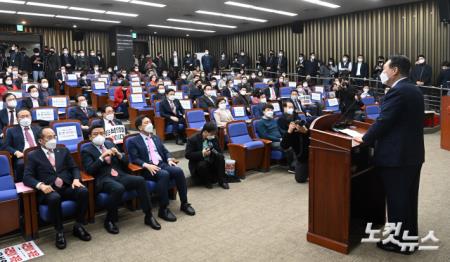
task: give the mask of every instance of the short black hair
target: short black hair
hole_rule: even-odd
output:
[[[293,106],[293,102],[289,100],[285,100],[284,102],[283,100],[282,106],[283,108],[287,107],[288,104],[292,104]]]
[[[26,111],[31,114],[30,110],[29,110],[26,108],[22,108],[16,111],[16,116],[18,116],[20,112],[25,111]]]
[[[78,99],[81,97],[86,97],[82,94],[79,94],[75,96],[75,102],[78,102]]]
[[[390,62],[389,66],[391,69],[395,67],[397,67],[398,68],[401,75],[404,76],[409,76],[410,69],[411,67],[411,63],[408,57],[401,55],[394,55],[389,58]]]
[[[165,94],[167,95],[171,92],[173,92],[171,91],[175,92],[175,90],[168,88],[167,90],[166,88]]]
[[[36,88],[38,87],[34,85],[30,85],[27,90],[28,93],[30,93],[30,90],[34,88],[38,89]]]
[[[216,102],[218,108],[219,103],[222,101],[228,102],[226,101],[228,100],[224,97],[219,97],[217,100],[217,104]]]
[[[112,105],[107,104],[103,105],[100,109],[100,113],[103,113],[101,114],[105,113],[107,108],[110,107],[114,109]]]
[[[296,93],[298,96],[298,90],[296,89],[292,89],[291,92],[291,96],[292,94],[292,93]]]
[[[6,99],[11,96],[15,96],[13,97],[16,98],[16,95],[12,93],[5,93],[7,94],[3,95],[3,100],[2,98],[3,102],[6,102]]]
[[[99,128],[100,128],[104,129],[103,125],[102,125],[99,123],[94,122],[90,127],[88,131],[88,134],[91,135],[94,129]]]
[[[145,115],[141,115],[137,117],[135,121],[135,127],[138,128],[142,125],[142,123],[145,118],[149,118],[149,117]]]
[[[203,127],[201,132],[207,131],[209,133],[215,132],[217,131],[217,127],[215,123],[211,121],[206,123],[205,123]]]
[[[47,127],[40,128],[37,133],[37,135],[36,133],[38,139],[42,139],[43,138],[43,134],[44,130],[49,129],[53,130],[52,128],[47,126]]]
[[[271,103],[267,103],[262,107],[262,111],[265,111],[266,109],[270,109],[274,110],[274,108],[272,104]]]

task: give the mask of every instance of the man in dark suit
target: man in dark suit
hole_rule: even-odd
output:
[[[174,178],[181,202],[180,210],[191,216],[195,215],[195,211],[188,202],[187,195],[187,189],[185,176],[182,169],[176,166],[178,161],[171,157],[169,152],[158,137],[159,136],[153,135],[153,125],[148,117],[144,116],[138,116],[135,123],[140,132],[139,134],[129,140],[128,148],[129,158],[131,162],[144,168],[142,175],[147,180],[151,180],[156,181],[159,195],[159,209],[158,216],[163,219],[170,222],[176,221],[176,216],[172,213],[168,207],[169,203],[168,193],[170,180]]]
[[[392,87],[385,96],[381,106],[381,112],[376,121],[362,138],[355,138],[356,141],[368,144],[375,144],[374,163],[383,182],[386,196],[388,219],[390,223],[402,223],[401,230],[396,240],[407,242],[407,240],[400,238],[407,229],[410,236],[418,236],[418,193],[421,167],[424,161],[424,136],[423,131],[424,109],[424,98],[419,88],[407,80],[411,64],[408,58],[403,56],[393,56],[385,63],[383,72],[380,77],[383,84]],[[385,250],[409,255],[411,251],[401,251],[401,247],[389,241],[386,245],[379,241],[376,246]]]
[[[67,70],[71,71],[75,66],[75,60],[69,52],[68,48],[66,47],[63,48],[63,52],[60,56],[60,64],[66,68]]]
[[[6,135],[4,143],[4,148],[13,156],[13,161],[15,177],[16,181],[20,182],[22,179],[24,171],[24,164],[23,157],[24,151],[28,148],[33,147],[37,145],[37,134],[40,128],[39,127],[31,126],[31,113],[26,109],[21,109],[17,111],[17,117],[19,125],[12,126],[11,128],[7,129]]]
[[[17,100],[15,95],[11,93],[6,93],[3,97],[2,99],[4,104],[4,108],[0,111],[0,131],[3,132],[3,128],[7,127],[9,125],[14,125],[18,123],[16,114],[17,112]],[[4,133],[0,133],[0,138],[2,138]]]
[[[267,100],[274,101],[278,99],[279,95],[279,89],[274,86],[273,81],[269,81],[268,83],[268,87],[266,87],[263,91],[266,96]]]
[[[267,70],[272,73],[274,73],[276,72],[277,66],[277,60],[275,55],[274,50],[270,50],[269,53],[268,60],[267,58],[266,70]],[[268,75],[273,77],[273,74],[272,75]]]
[[[39,90],[37,86],[33,85],[29,86],[27,91],[30,96],[29,97],[25,97],[22,101],[22,108],[25,108],[30,110],[33,108],[35,108],[45,106],[47,105],[45,101],[44,100],[40,98]]]
[[[207,112],[209,108],[216,108],[217,101],[217,97],[215,96],[213,96],[213,91],[212,87],[209,83],[205,86],[204,91],[204,95],[198,99],[198,107],[203,109],[203,110]]]
[[[280,49],[277,61],[277,70],[278,74],[285,73],[287,72],[287,59],[284,55],[284,51]]]
[[[56,79],[60,85],[60,90],[62,94],[64,91],[64,86],[66,81],[68,81],[68,72],[66,70],[65,66],[61,66],[59,72],[56,72]],[[49,79],[50,81],[50,76]]]
[[[160,107],[160,114],[165,120],[165,125],[173,125],[173,132],[176,138],[176,144],[183,145],[185,141],[185,129],[184,124],[185,126],[184,114],[184,110],[179,100],[175,98],[175,91],[169,88],[166,92],[166,99],[162,100],[159,105]],[[183,126],[179,127],[181,123]]]
[[[364,56],[361,54],[359,54],[357,58],[357,62],[352,66],[351,76],[357,78],[368,78],[369,76],[369,68],[368,64],[364,61]],[[364,82],[364,80],[362,79],[357,79],[355,82],[356,86],[361,87],[363,86]]]
[[[88,107],[87,99],[82,95],[80,94],[75,97],[75,101],[77,102],[77,106],[72,110],[69,111],[69,119],[73,119],[80,120],[81,124],[81,129],[82,127],[84,137],[87,138],[88,134],[89,124],[89,119],[96,116],[95,112],[92,108]]]
[[[151,210],[151,201],[147,185],[144,178],[139,176],[132,176],[127,173],[128,160],[124,154],[120,153],[113,143],[105,139],[105,129],[99,124],[93,124],[89,130],[89,136],[91,143],[83,148],[81,152],[82,163],[87,173],[95,177],[95,185],[96,193],[105,192],[109,194],[111,199],[107,206],[107,213],[104,225],[106,231],[112,234],[118,234],[119,230],[115,223],[118,221],[118,207],[126,190],[136,190],[143,211],[145,215],[144,223],[156,230],[162,229],[160,225],[152,215]]]
[[[419,86],[427,86],[431,85],[432,77],[432,67],[428,64],[426,62],[425,56],[423,55],[419,55],[415,64],[410,73],[410,78],[413,83]],[[426,92],[424,93],[428,93],[430,92]]]
[[[73,235],[84,241],[91,241],[91,236],[82,226],[85,222],[85,216],[88,209],[88,198],[89,194],[87,189],[80,181],[80,172],[68,149],[64,147],[56,147],[56,137],[54,131],[50,128],[43,128],[38,135],[38,140],[40,147],[29,154],[27,158],[27,163],[24,175],[24,184],[38,190],[38,203],[47,205],[49,210],[49,215],[56,231],[56,240],[55,244],[57,248],[62,249],[66,248],[66,241],[64,236],[63,221],[61,206],[62,201],[67,200],[71,200],[75,201],[77,205],[76,212],[76,222],[73,228]]]
[[[218,182],[219,186],[225,189],[229,189],[229,186],[226,180],[225,169],[225,160],[216,138],[217,132],[217,126],[212,122],[208,122],[203,126],[202,130],[188,139],[186,149],[185,156],[189,161],[189,168],[193,178],[197,178],[197,180],[208,188],[212,189],[212,184]]]
[[[310,59],[305,61],[305,73],[307,77],[308,75],[312,77],[317,76],[319,69],[319,64],[318,60],[317,60],[314,52],[311,52],[310,55]]]

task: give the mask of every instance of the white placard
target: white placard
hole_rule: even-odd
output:
[[[184,99],[180,100],[181,106],[184,108],[182,109],[188,110],[192,109],[192,105],[190,100],[188,99]]]
[[[124,125],[116,125],[112,126],[110,125],[105,131],[105,135],[106,137],[110,137],[113,139],[114,143],[123,143],[123,138],[124,138],[126,134],[126,130]]]
[[[175,90],[177,90],[177,86],[173,85],[169,85],[167,88],[171,90],[177,91]]]
[[[237,79],[236,79],[233,81],[234,85],[239,85],[241,82],[241,80]]]
[[[94,82],[94,89],[97,90],[104,90],[106,89],[105,82]]]
[[[36,120],[53,121],[55,120],[54,114],[54,110],[50,108],[47,108],[43,109],[37,109],[35,110],[36,114]]]
[[[339,103],[337,98],[334,98],[326,100],[328,101],[329,106],[334,107],[332,106],[337,106]]]
[[[107,83],[108,81],[108,79],[104,77],[100,77],[100,79],[99,77],[97,81]]]
[[[244,117],[246,115],[245,110],[245,108],[243,107],[233,107],[233,109],[235,117]]]
[[[336,95],[334,91],[330,91],[332,92],[328,92],[328,98],[336,98]]]
[[[51,100],[52,101],[51,105],[54,107],[63,108],[63,107],[67,107],[67,98],[65,97],[52,97]]]
[[[76,81],[77,79],[77,74],[68,74],[67,77],[68,80],[71,81]],[[78,76],[79,78],[79,75]]]
[[[141,85],[139,81],[135,82],[137,81],[133,81],[132,83],[131,81],[131,86],[134,87],[140,87]]]
[[[294,87],[295,88],[297,84],[295,81],[290,81],[288,84],[289,87]]]
[[[109,79],[107,78],[109,78],[109,74],[101,74],[100,77],[103,78]]]
[[[4,105],[3,101],[0,101],[0,110],[3,109]]]
[[[13,94],[17,97],[15,98],[22,98],[23,96],[23,95],[22,91],[9,91],[7,92]]]
[[[267,84],[271,79],[269,78],[264,78],[263,81],[263,83]]]
[[[140,78],[138,77],[132,77],[131,80],[133,82],[140,82]]]
[[[132,93],[134,94],[138,93],[142,93],[143,91],[143,90],[141,86],[134,86],[136,87],[132,87]]]
[[[77,78],[79,78],[82,72],[80,71],[74,71],[73,74],[75,74]],[[75,80],[76,80],[76,79],[75,78]]]
[[[21,262],[30,260],[39,257],[44,256],[44,254],[34,242],[35,241],[31,241],[20,244],[0,249],[0,261],[4,262],[21,261]]]
[[[175,98],[180,100],[183,99],[183,95],[182,91],[177,91],[179,92],[175,92]]]
[[[165,81],[163,82],[164,86],[168,86],[172,85],[172,82],[170,81]]]
[[[280,111],[280,107],[279,103],[271,103],[274,108],[274,112],[279,112]]]
[[[322,93],[324,92],[324,87],[322,86],[315,86],[315,92]]]
[[[78,137],[77,133],[77,129],[75,125],[71,126],[61,126],[56,128],[57,133],[57,137],[58,141],[65,141],[77,139]]]
[[[144,102],[144,99],[142,94],[131,94],[132,102],[133,103],[140,103]]]
[[[300,95],[300,97],[302,105],[306,105],[311,104],[311,96],[309,95]]]
[[[321,101],[321,93],[312,93],[311,95],[311,99],[314,101]]]

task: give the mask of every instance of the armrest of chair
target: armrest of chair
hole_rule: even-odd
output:
[[[132,174],[136,174],[143,170],[143,168],[135,164],[131,163],[129,163],[128,166],[128,168]]]
[[[89,182],[94,180],[94,177],[90,176],[90,175],[83,171],[80,171],[80,174],[82,182]]]
[[[37,211],[36,194],[37,190],[34,189],[23,184],[23,182],[19,182],[15,184],[17,193],[21,195],[23,206],[24,231],[24,235],[25,239],[30,240],[34,237],[37,237],[38,227]]]
[[[185,129],[186,137],[189,137],[199,131],[199,129],[193,128],[187,128]]]
[[[260,141],[264,143],[264,158],[263,162],[262,167],[266,172],[269,171],[270,167],[271,151],[271,145],[272,141],[270,140],[264,139],[258,138],[260,139],[254,139],[254,141]]]
[[[264,143],[265,145],[269,145],[273,142],[270,140],[258,138],[256,139],[252,139],[255,141],[260,141]]]
[[[156,134],[160,137],[160,139],[164,140],[165,136],[165,120],[164,118],[159,116],[155,116],[154,119],[154,125],[156,130]]]
[[[24,184],[23,182],[19,182],[15,184],[16,190],[18,194],[30,194],[35,192],[36,190],[32,188],[25,185]]]

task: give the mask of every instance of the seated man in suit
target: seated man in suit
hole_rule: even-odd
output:
[[[203,109],[206,113],[207,112],[209,108],[215,108],[217,103],[217,97],[215,96],[213,96],[214,91],[211,85],[209,83],[205,86],[204,91],[204,95],[199,98],[198,99],[198,107]]]
[[[13,156],[13,162],[15,177],[16,181],[21,182],[23,177],[24,167],[23,154],[26,149],[30,147],[34,147],[37,145],[37,141],[36,136],[40,128],[31,125],[32,120],[30,111],[26,109],[20,109],[17,113],[17,117],[19,124],[7,129],[6,135],[4,143],[4,148]]]
[[[145,215],[144,223],[156,230],[162,229],[160,225],[152,215],[151,210],[151,201],[147,185],[144,178],[139,176],[134,176],[127,173],[128,160],[124,154],[119,152],[112,141],[105,140],[105,129],[99,124],[93,124],[89,130],[89,138],[92,142],[81,151],[81,157],[83,166],[87,173],[95,177],[95,185],[96,193],[105,192],[109,194],[111,199],[106,207],[107,213],[104,224],[105,229],[112,234],[118,234],[119,230],[115,222],[118,222],[118,207],[122,201],[123,194],[127,190],[136,190],[143,211]]]
[[[0,112],[0,138],[4,137],[3,136],[3,128],[17,124],[18,124],[17,115],[16,117],[17,105],[17,100],[15,95],[11,93],[7,93],[3,96],[2,100],[3,100],[4,107]]]
[[[166,98],[165,93],[166,93],[166,89],[164,85],[162,84],[163,85],[158,85],[157,92],[153,97],[153,101],[159,100],[161,101],[165,99]]]
[[[73,235],[84,241],[91,241],[91,236],[82,226],[85,222],[85,216],[88,209],[88,198],[89,194],[87,189],[80,181],[80,172],[68,149],[64,147],[56,147],[56,136],[53,130],[47,127],[40,130],[37,137],[40,147],[28,155],[27,165],[24,174],[24,184],[35,189],[39,190],[37,196],[39,204],[44,204],[48,206],[50,217],[56,231],[56,240],[55,244],[57,248],[62,249],[66,248],[66,240],[64,236],[63,220],[61,206],[62,201],[67,200],[71,200],[75,201],[77,205],[76,212],[76,222],[73,227]]]
[[[191,84],[189,88],[189,98],[193,100],[194,101],[198,98],[202,96],[203,94],[202,84],[202,80],[195,80],[194,84]]]
[[[60,85],[60,90],[63,94],[64,90],[64,86],[66,81],[68,81],[68,74],[66,70],[65,66],[61,66],[60,69],[60,71],[56,73],[56,79]]]
[[[229,98],[227,99],[232,99],[234,97],[238,95],[238,91],[234,89],[234,87],[233,80],[230,79],[226,81],[226,85],[223,88],[222,92],[222,96]]]
[[[138,116],[135,122],[136,126],[140,132],[140,134],[130,139],[128,147],[129,159],[133,163],[144,168],[142,174],[146,180],[151,180],[156,181],[159,195],[159,209],[158,216],[163,219],[170,222],[176,221],[176,216],[172,213],[168,207],[169,203],[169,198],[168,193],[170,180],[174,178],[181,202],[180,210],[191,216],[195,215],[195,211],[188,202],[187,195],[187,189],[185,176],[182,169],[176,166],[177,161],[173,158],[161,141],[158,136],[153,135],[153,125],[148,117],[144,116]]]
[[[271,101],[274,101],[278,99],[279,97],[279,89],[278,87],[274,87],[273,81],[269,81],[268,83],[268,87],[263,90],[263,91],[265,94],[267,99]]]
[[[233,103],[233,105],[240,105],[245,106],[247,113],[247,115],[250,115],[251,111],[250,107],[251,103],[249,95],[249,93],[247,93],[247,91],[245,87],[242,87],[240,91],[238,96],[234,98]]]
[[[263,116],[263,108],[266,103],[267,105],[267,101],[266,96],[264,92],[257,92],[254,97],[255,98],[258,100],[258,104],[257,102],[255,107],[254,105],[252,112],[253,118],[259,119],[260,118]]]
[[[205,185],[207,189],[212,189],[212,184],[218,182],[219,186],[225,189],[229,189],[229,186],[226,180],[225,169],[225,160],[216,138],[217,132],[217,126],[212,122],[207,122],[203,127],[201,132],[199,132],[188,139],[186,149],[185,156],[189,161],[189,168],[193,178]]]
[[[77,101],[77,106],[72,110],[71,110],[69,115],[69,119],[73,119],[80,120],[81,124],[81,127],[83,131],[83,135],[86,139],[88,137],[89,123],[89,119],[96,116],[95,112],[92,108],[88,107],[88,103],[86,98],[82,95],[77,95],[75,98],[76,103]]]
[[[40,98],[39,90],[37,86],[33,85],[31,85],[30,87],[29,85],[27,92],[29,93],[30,97],[25,97],[22,101],[22,108],[25,108],[30,110],[33,108],[35,108],[45,106],[47,105],[45,101],[44,100]]]
[[[173,125],[173,132],[175,136],[176,140],[176,144],[180,145],[184,144],[186,139],[185,136],[185,131],[184,127],[185,123],[184,116],[184,110],[179,100],[175,98],[175,91],[169,88],[166,92],[166,99],[162,100],[159,105],[160,109],[160,114],[165,120],[165,125]],[[182,127],[178,126],[182,123]]]

